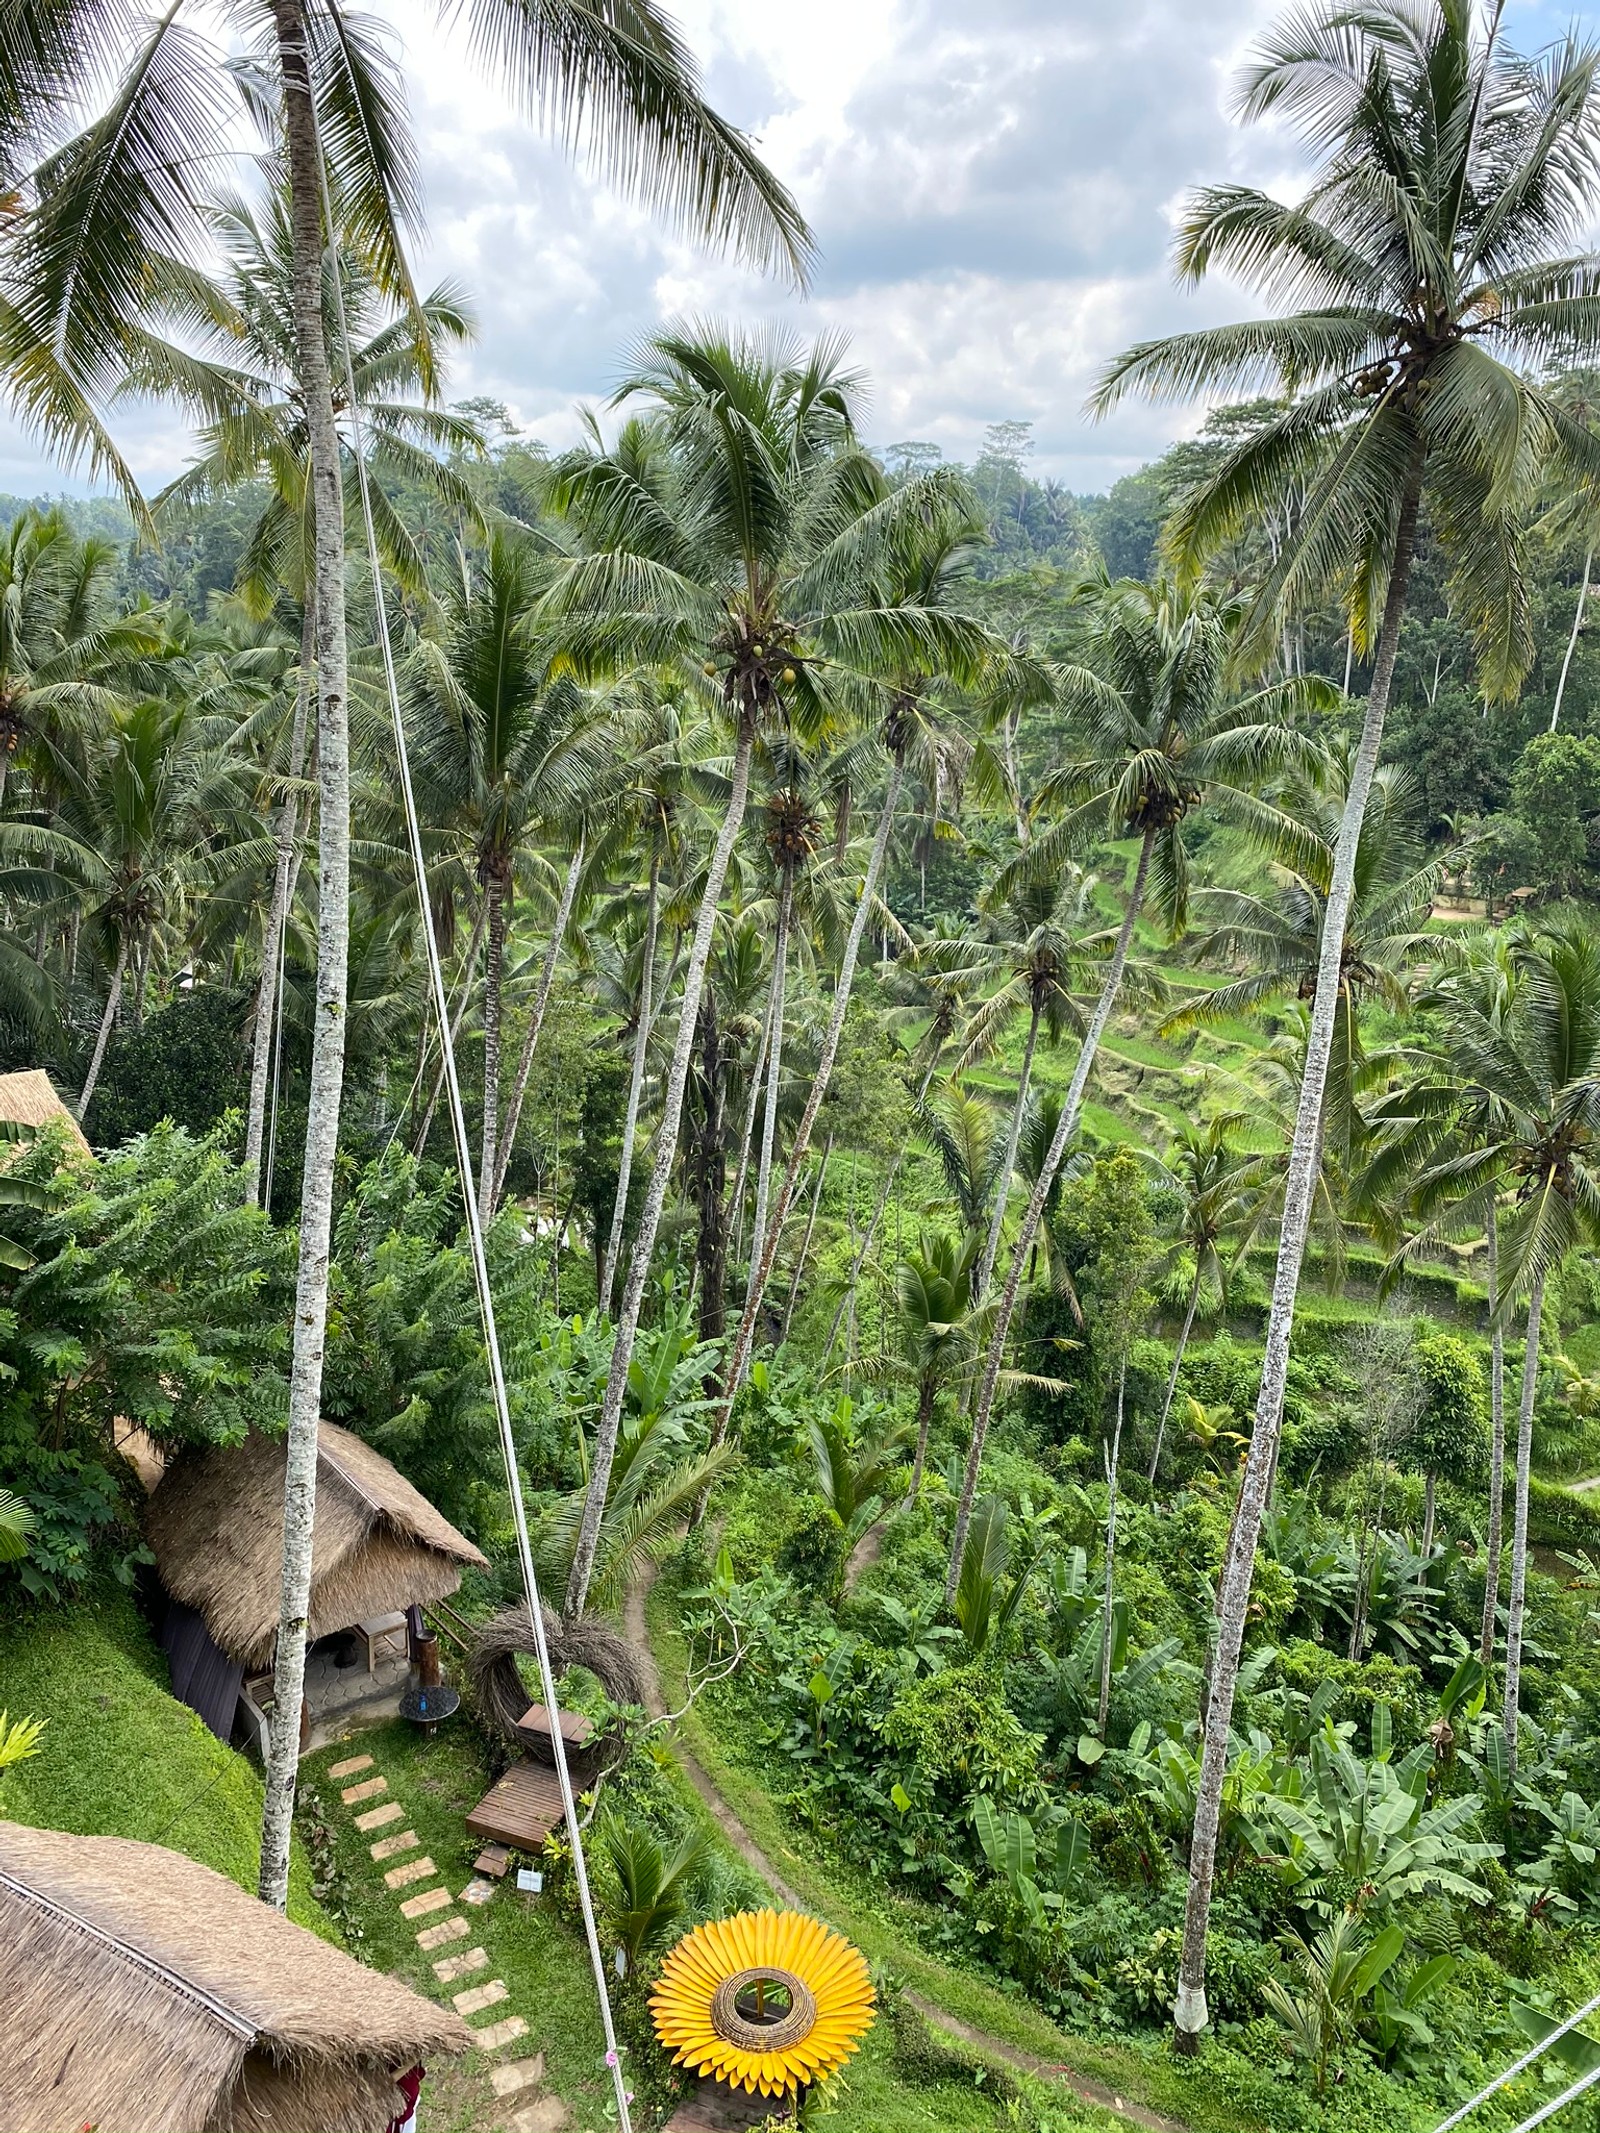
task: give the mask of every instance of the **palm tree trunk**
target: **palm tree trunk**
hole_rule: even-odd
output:
[[[1055,1133],[1026,1208],[1013,1250],[1005,1288],[1001,1295],[980,1390],[958,1508],[946,1584],[946,1603],[953,1605],[987,1431],[1023,1273],[1039,1230],[1050,1191],[1077,1126],[1089,1077],[1118,995],[1134,928],[1148,880],[1156,832],[1145,832],[1128,903],[1098,1000],[1082,1044]]]
[[[684,984],[678,1024],[659,1125],[651,1178],[633,1245],[602,1407],[593,1447],[590,1479],[564,1600],[564,1614],[569,1621],[582,1613],[591,1581],[620,1422],[628,1372],[657,1233],[671,1177],[700,1002],[721,893],[746,806],[755,724],[748,708],[741,713],[732,777],[723,820],[705,878]]]
[[[85,1117],[98,1080],[120,1003],[127,958],[127,942],[120,939],[106,1004],[99,1026],[96,1042],[77,1107],[77,1115],[81,1124]]]
[[[725,1378],[723,1400],[712,1422],[711,1443],[714,1448],[725,1437],[732,1401],[749,1362],[762,1300],[808,1148],[817,1113],[827,1092],[849,1005],[861,940],[866,929],[893,826],[903,772],[902,760],[894,758],[878,827],[837,979],[833,1007],[818,1064],[796,1134],[759,1263],[753,1276]]]
[[[1486,1669],[1492,1666],[1498,1623],[1498,1609],[1503,1550],[1503,1498],[1505,1447],[1504,1378],[1504,1336],[1498,1313],[1498,1259],[1497,1212],[1491,1199],[1487,1221],[1489,1311],[1491,1327],[1491,1463],[1486,1554],[1485,1591],[1479,1652],[1480,1660]]]
[[[772,1031],[772,995],[770,981],[768,997],[763,1014],[757,1054],[752,1070],[741,1133],[739,1160],[729,1200],[730,1227],[736,1240],[736,1249],[742,1249],[743,1215],[743,1198],[754,1139],[755,1121],[763,1090]]]
[[[1436,1520],[1437,1473],[1430,1469],[1425,1475],[1425,1490],[1424,1521],[1421,1552],[1425,1567],[1431,1556]],[[1426,1576],[1426,1568],[1424,1568],[1424,1581]]]
[[[491,1192],[484,1210],[485,1220],[492,1214],[502,1195],[535,1053],[553,987],[560,951],[576,897],[585,851],[585,838],[580,835],[565,880],[544,962],[540,983],[518,1064],[517,1073],[500,1140]]]
[[[927,1447],[936,1395],[937,1386],[934,1372],[924,1372],[919,1391],[916,1445],[907,1501],[913,1504],[918,1500],[925,1467]]]
[[[1182,1363],[1195,1318],[1202,1285],[1202,1263],[1197,1255],[1196,1272],[1166,1388],[1147,1478],[1153,1486],[1157,1474],[1166,1429],[1174,1399]]]
[[[501,1064],[501,1031],[506,923],[505,884],[499,873],[491,872],[484,882],[485,926],[483,1116],[480,1161],[479,1200],[480,1220],[486,1225],[492,1217],[497,1168],[499,1103]]]
[[[809,1255],[823,1193],[827,1168],[833,1148],[833,1137],[830,1133],[825,1143],[817,1174],[816,1184],[797,1260],[791,1275],[790,1287],[779,1335],[779,1346],[788,1341],[800,1292],[800,1286]]]
[[[292,301],[298,380],[307,423],[315,532],[314,582],[318,678],[319,873],[316,1002],[302,1189],[284,1500],[282,1580],[274,1678],[274,1704],[263,1814],[259,1893],[273,1908],[285,1909],[303,1694],[331,1238],[332,1199],[342,1091],[347,1003],[350,797],[342,478],[323,318],[322,162],[308,63],[308,29],[303,0],[272,0],[285,110],[283,114],[293,241]]]
[[[869,1255],[905,1153],[903,1146],[896,1151],[885,1178],[866,1230],[854,1255],[844,1290],[831,1323],[823,1357],[823,1368],[831,1357],[846,1310],[850,1303],[862,1268]],[[918,1109],[925,1101],[937,1063],[936,1057],[928,1066],[917,1099]]]
[[[1111,1688],[1114,1605],[1114,1572],[1116,1551],[1120,1447],[1125,1409],[1126,1359],[1124,1355],[1119,1373],[1114,1432],[1106,1458],[1108,1488],[1107,1533],[1103,1597],[1099,1695],[1096,1732],[1103,1742],[1106,1736]]]
[[[279,965],[291,898],[298,827],[298,799],[291,794],[279,809],[276,830],[277,851],[272,894],[263,933],[252,1050],[243,1172],[246,1200],[254,1205],[260,1202],[260,1177],[274,1036],[279,1008]],[[296,781],[303,775],[315,640],[314,601],[308,592],[303,605],[300,660],[291,733],[289,776]]]
[[[1036,1000],[1032,1009],[1017,1093],[1010,1120],[1006,1145],[997,1183],[994,1206],[974,1293],[979,1300],[987,1294],[998,1253],[1011,1182],[1014,1172],[1042,1008]]]
[[[1516,1454],[1515,1488],[1503,1708],[1503,1726],[1511,1775],[1516,1771],[1520,1707],[1520,1678],[1527,1571],[1527,1537],[1533,1422],[1539,1363],[1539,1350],[1545,1277],[1540,1273],[1534,1277],[1529,1296]]]
[[[726,1331],[727,1234],[725,1217],[726,1155],[724,1137],[725,1068],[715,988],[707,988],[702,994],[698,1019],[700,1106],[691,1105],[685,1168],[697,1212],[696,1259],[700,1293],[698,1328],[701,1342],[720,1343]],[[706,1397],[715,1396],[714,1374],[708,1370],[705,1383]]]
[[[1591,544],[1586,553],[1582,581],[1572,627],[1559,676],[1548,731],[1552,733],[1556,731],[1565,690],[1576,647],[1581,630],[1588,596],[1595,550]]]
[[[788,862],[784,863],[774,951],[774,966],[769,1013],[770,1023],[766,1087],[749,1268],[749,1283],[754,1284],[761,1264],[765,1240],[779,1097],[783,1046],[787,949],[793,894],[793,868]]]
[[[480,899],[463,961],[460,993],[450,1021],[450,1044],[457,1041],[472,995],[474,976],[485,930],[487,906],[486,899]],[[426,1109],[413,1146],[413,1152],[419,1159],[425,1150],[443,1087],[445,1075],[444,1047],[441,1041],[440,1057]],[[432,924],[432,916],[424,913],[424,923]]]
[[[618,1185],[601,1277],[598,1305],[601,1316],[609,1316],[617,1260],[626,1216],[639,1111],[652,1020],[651,1005],[658,922],[659,855],[651,855],[642,973],[632,1068],[619,1165]]]
[[[1218,1599],[1218,1635],[1191,1851],[1185,1929],[1174,2015],[1174,2046],[1192,2054],[1208,2018],[1205,1990],[1206,1941],[1222,1793],[1240,1654],[1248,1609],[1255,1553],[1280,1434],[1294,1310],[1316,1187],[1324,1094],[1343,974],[1343,955],[1360,833],[1382,739],[1413,559],[1424,462],[1418,447],[1408,470],[1400,504],[1394,556],[1362,732],[1352,769],[1325,912],[1307,1050],[1287,1177],[1278,1256],[1255,1425]]]

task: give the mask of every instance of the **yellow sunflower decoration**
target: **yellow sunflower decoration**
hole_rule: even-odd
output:
[[[675,2062],[749,2092],[775,2097],[830,2075],[852,2055],[873,2019],[874,1998],[866,1962],[856,1947],[813,1918],[764,1909],[705,1924],[683,1937],[667,1956],[649,2000],[656,2031]]]

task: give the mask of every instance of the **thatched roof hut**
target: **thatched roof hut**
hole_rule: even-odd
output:
[[[59,1097],[48,1075],[41,1069],[0,1074],[0,1119],[41,1129],[52,1124],[60,1124],[74,1149],[86,1156],[92,1152],[77,1119]]]
[[[250,1672],[270,1665],[280,1609],[285,1441],[254,1433],[239,1447],[184,1452],[170,1467],[146,1506],[145,1529],[162,1583],[171,1598],[198,1613],[216,1647]],[[487,1560],[388,1460],[352,1433],[325,1421],[321,1425],[308,1637],[312,1640],[395,1609],[438,1601],[458,1589],[463,1566],[485,1566]]]
[[[69,2133],[86,2126],[137,2127],[140,2133],[380,2133],[403,2107],[396,2076],[467,2047],[470,2035],[460,2018],[289,1922],[216,1872],[159,1846],[109,1837],[84,1838],[0,1822],[0,2004],[6,2011],[4,2051],[0,2051],[0,2124],[16,2133]]]

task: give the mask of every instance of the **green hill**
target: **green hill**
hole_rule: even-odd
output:
[[[214,1868],[249,1890],[255,1887],[262,1797],[262,1779],[249,1760],[218,1741],[197,1716],[168,1692],[166,1664],[128,1595],[116,1594],[64,1611],[28,1616],[0,1627],[0,1709],[46,1720],[39,1754],[0,1776],[0,1817],[84,1835],[109,1834],[163,1844]],[[310,1867],[297,1847],[291,1873],[290,1916],[331,1940],[339,1937],[311,1891]]]

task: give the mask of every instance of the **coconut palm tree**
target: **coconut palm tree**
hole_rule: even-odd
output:
[[[283,771],[291,789],[277,810],[278,854],[262,934],[244,1154],[247,1191],[257,1194],[269,1072],[278,1012],[277,986],[284,928],[298,862],[298,782],[303,775],[315,649],[309,438],[298,384],[293,303],[294,241],[287,191],[279,184],[259,210],[246,200],[225,200],[208,212],[221,269],[203,285],[209,328],[198,352],[190,335],[179,345],[150,330],[134,335],[128,386],[186,404],[200,424],[197,456],[155,500],[156,517],[261,483],[268,495],[246,538],[235,584],[249,611],[260,618],[288,601],[300,611],[301,659]],[[412,594],[427,590],[422,553],[387,494],[399,482],[437,497],[458,518],[477,521],[472,492],[439,452],[483,449],[477,426],[438,405],[443,352],[472,338],[471,312],[454,290],[442,286],[418,304],[395,303],[360,245],[342,234],[338,263],[365,471],[383,563]],[[338,363],[329,384],[346,454],[346,512],[359,513],[346,379]],[[331,257],[322,278],[324,333],[330,348],[338,347],[338,320]]]
[[[905,779],[912,769],[937,781],[953,758],[938,710],[950,690],[995,689],[1019,705],[1043,699],[1047,687],[1042,671],[957,610],[954,596],[969,571],[982,524],[966,484],[929,475],[906,483],[884,500],[870,560],[860,552],[840,560],[868,601],[849,625],[850,663],[860,680],[872,681],[885,706],[880,736],[889,762],[889,776],[851,925],[838,965],[832,1007],[760,1259],[753,1273],[724,1381],[724,1398],[712,1430],[719,1442],[753,1349],[765,1291],[807,1155],[818,1112],[827,1094],[850,1003],[861,942],[872,913]],[[888,510],[915,498],[915,509]]]
[[[920,1493],[930,1427],[939,1393],[957,1373],[969,1365],[976,1350],[977,1332],[972,1315],[975,1296],[979,1294],[973,1278],[978,1239],[974,1232],[958,1237],[948,1232],[924,1233],[917,1246],[905,1252],[895,1273],[896,1334],[901,1360],[917,1388],[917,1436],[908,1500],[914,1502]]]
[[[236,70],[219,48],[192,34],[178,0],[151,27],[127,7],[68,0],[42,38],[7,38],[0,47],[0,106],[15,116],[5,148],[15,171],[39,148],[0,294],[0,365],[14,404],[58,447],[90,456],[138,496],[103,418],[104,399],[129,373],[134,340],[156,302],[192,319],[206,310],[186,261],[201,246],[203,214],[191,188],[194,142],[224,137],[240,84],[286,168],[293,244],[292,320],[312,479],[318,691],[319,878],[318,1003],[310,1080],[286,1488],[284,1597],[274,1704],[279,1715],[264,1814],[260,1891],[281,1910],[286,1896],[313,1512],[348,954],[350,784],[341,459],[323,311],[325,202],[336,195],[385,291],[417,307],[399,233],[417,222],[420,202],[396,81],[371,28],[324,0],[272,0],[270,14],[224,9],[258,64]],[[614,179],[690,231],[733,244],[756,262],[803,272],[809,239],[796,207],[747,142],[704,104],[690,57],[654,0],[629,0],[621,10],[590,0],[535,0],[512,11],[476,4],[467,11],[476,51],[538,118],[586,149]],[[103,115],[62,146],[60,116],[95,100],[111,56],[128,52]]]
[[[4,804],[8,775],[17,762],[37,769],[54,784],[44,759],[82,735],[89,724],[117,701],[116,684],[129,661],[158,653],[162,643],[161,616],[148,612],[116,616],[109,600],[109,582],[119,556],[116,543],[95,537],[80,540],[60,511],[23,510],[0,535],[0,805]]]
[[[989,900],[973,948],[973,967],[989,977],[1003,972],[1003,982],[977,1006],[963,1034],[956,1072],[965,1073],[977,1060],[997,1050],[1011,1026],[1026,1015],[1026,1035],[988,1229],[977,1270],[977,1294],[986,1294],[996,1261],[1021,1130],[1030,1095],[1035,1050],[1041,1030],[1052,1045],[1070,1030],[1082,1039],[1084,1024],[1073,994],[1087,905],[1091,917],[1094,881],[1073,865],[1049,875],[1027,875],[1013,883],[1008,893]]]
[[[489,536],[481,561],[446,591],[439,634],[421,638],[408,666],[418,783],[432,828],[464,847],[482,896],[484,913],[484,1093],[479,1188],[480,1213],[491,1218],[497,1181],[503,1174],[499,1142],[502,1005],[507,924],[520,870],[526,880],[535,842],[567,831],[578,849],[577,825],[593,810],[615,754],[615,734],[591,697],[568,676],[552,671],[551,652],[533,624],[537,564],[527,541],[497,528]],[[534,1044],[544,1015],[575,886],[568,867],[532,1015]]]
[[[1239,1137],[1248,1124],[1243,1112],[1217,1112],[1202,1123],[1180,1127],[1163,1162],[1164,1173],[1181,1200],[1176,1242],[1194,1261],[1185,1311],[1161,1407],[1148,1473],[1152,1486],[1158,1472],[1165,1434],[1185,1354],[1205,1285],[1213,1283],[1220,1299],[1226,1299],[1229,1270],[1222,1259],[1221,1246],[1229,1232],[1248,1222],[1260,1199],[1262,1160],[1240,1146]]]
[[[1135,925],[1148,895],[1169,933],[1177,934],[1187,917],[1189,883],[1184,824],[1203,805],[1240,823],[1257,823],[1273,813],[1254,793],[1269,778],[1315,763],[1316,749],[1286,722],[1293,713],[1326,700],[1327,685],[1298,677],[1241,695],[1231,683],[1245,611],[1239,603],[1167,584],[1110,583],[1102,577],[1084,588],[1085,626],[1079,659],[1062,671],[1059,689],[1073,716],[1077,752],[1045,782],[1038,805],[1063,811],[1033,838],[1007,871],[1014,877],[1058,867],[1087,839],[1137,839],[1136,856],[1122,915],[1056,1128],[1016,1237],[979,1391],[947,1575],[947,1600],[954,1600],[986,1435],[1020,1287],[1057,1173],[1077,1130],[1089,1076],[1122,986]]]
[[[1515,1464],[1515,1489],[1503,1707],[1506,1746],[1514,1769],[1517,1749],[1527,1562],[1529,1486],[1543,1306],[1548,1283],[1574,1249],[1600,1241],[1600,936],[1582,915],[1557,921],[1525,945],[1509,1001],[1467,986],[1444,993],[1445,1047],[1471,1133],[1464,1148],[1453,1129],[1441,1135],[1415,1183],[1415,1202],[1433,1234],[1446,1226],[1460,1233],[1481,1234],[1491,1210],[1499,1210],[1496,1315],[1503,1325],[1525,1296],[1526,1324]]]
[[[183,942],[200,892],[248,862],[266,863],[272,844],[250,812],[243,762],[223,721],[207,719],[184,700],[146,699],[112,712],[99,742],[88,749],[84,771],[72,770],[62,791],[55,824],[41,835],[43,848],[76,883],[86,911],[86,934],[109,972],[107,996],[77,1108],[86,1117],[130,979],[134,1025],[141,1023],[149,974],[160,954]]]
[[[566,1604],[572,1614],[584,1604],[630,1356],[671,1171],[717,906],[744,814],[757,732],[790,724],[809,742],[843,722],[849,694],[920,654],[929,665],[966,661],[987,633],[958,617],[884,594],[895,559],[944,511],[959,483],[940,471],[891,490],[854,433],[860,383],[833,342],[806,351],[777,337],[740,341],[708,329],[655,337],[616,400],[645,402],[647,417],[629,422],[613,450],[595,441],[557,466],[551,500],[573,525],[585,551],[557,569],[546,610],[565,632],[574,660],[601,668],[677,660],[714,690],[734,734],[728,801],[703,887],[688,958],[651,1179],[634,1242],[594,1454],[589,1506],[574,1554]],[[846,993],[870,895],[859,909],[839,979]],[[789,1200],[781,1192],[764,1256],[768,1268]]]
[[[1175,2025],[1179,2049],[1192,2050],[1205,2022],[1205,1941],[1226,1753],[1257,1538],[1282,1417],[1291,1324],[1305,1245],[1359,830],[1379,758],[1424,497],[1492,698],[1512,693],[1532,656],[1521,544],[1526,511],[1550,469],[1591,491],[1600,476],[1600,448],[1538,383],[1547,361],[1591,362],[1600,343],[1600,260],[1581,248],[1600,189],[1600,53],[1572,38],[1532,65],[1503,45],[1500,0],[1483,13],[1468,0],[1308,0],[1262,40],[1240,79],[1240,116],[1286,118],[1309,151],[1316,172],[1291,206],[1247,185],[1209,187],[1192,198],[1177,243],[1179,273],[1196,282],[1214,267],[1247,282],[1288,313],[1143,343],[1114,362],[1096,396],[1102,410],[1135,389],[1176,397],[1282,393],[1285,410],[1238,444],[1180,506],[1172,532],[1174,551],[1190,564],[1302,484],[1301,511],[1254,603],[1251,637],[1265,648],[1288,610],[1337,588],[1348,611],[1354,645],[1373,665],[1332,878],[1252,1447],[1222,1582]]]

